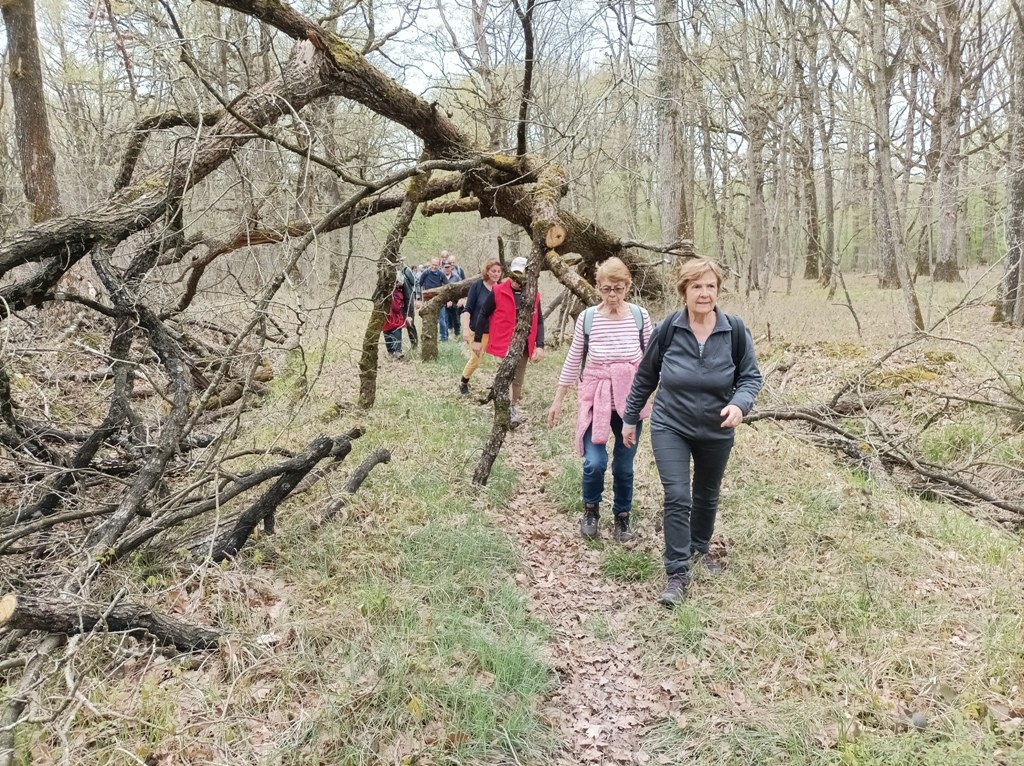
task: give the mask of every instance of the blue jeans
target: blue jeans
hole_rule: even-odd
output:
[[[447,341],[449,337],[449,326],[448,321],[449,317],[448,310],[445,306],[441,306],[438,313],[439,336],[441,341]]]
[[[693,551],[707,553],[715,524],[722,481],[734,439],[688,440],[674,431],[663,429],[651,429],[652,449],[664,491],[664,527],[665,543],[664,562],[667,575],[688,572]],[[693,463],[691,495],[691,458]]]
[[[622,429],[623,423],[618,413],[612,411],[611,429],[614,436],[614,446],[612,455],[613,513],[630,513],[632,506],[634,483],[634,461],[642,428],[642,422],[638,423],[636,431],[637,442],[630,448],[625,447],[622,438]],[[584,462],[583,467],[582,492],[584,504],[595,505],[601,503],[608,460],[607,445],[597,445],[592,442],[592,424],[583,435]]]
[[[448,327],[454,334],[456,338],[461,338],[461,323],[460,319],[461,309],[455,305],[450,308],[442,308],[441,311],[447,313],[447,321]]]
[[[384,340],[386,349],[389,354],[400,354],[402,351],[402,327],[383,332]]]

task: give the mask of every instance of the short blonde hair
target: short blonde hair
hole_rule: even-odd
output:
[[[631,285],[632,281],[630,272],[622,260],[614,256],[607,259],[601,263],[596,272],[595,279],[596,282],[603,280],[620,283],[625,283],[627,287]]]
[[[724,274],[724,270],[717,262],[707,258],[691,258],[684,261],[678,266],[676,275],[677,279],[676,289],[679,296],[685,299],[687,287],[705,273],[709,271],[715,275],[718,289],[721,290]]]
[[[496,265],[501,266],[501,261],[496,257],[493,256],[486,259],[481,272],[481,277],[486,279],[488,272],[492,267]]]

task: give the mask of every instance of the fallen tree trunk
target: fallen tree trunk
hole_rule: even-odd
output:
[[[751,424],[764,420],[804,422],[817,429],[824,430],[838,437],[835,446],[848,456],[860,462],[878,461],[887,468],[898,467],[911,471],[927,481],[961,491],[970,497],[1014,514],[1024,523],[1024,504],[1003,497],[971,481],[961,478],[947,468],[920,459],[908,453],[893,440],[876,435],[869,438],[852,433],[830,420],[831,414],[842,415],[836,411],[823,406],[816,408],[800,408],[753,411],[744,418],[744,423]]]
[[[219,631],[194,625],[153,611],[145,606],[137,604],[101,604],[42,597],[11,592],[0,599],[0,626],[8,626],[13,629],[39,631],[67,636],[102,630],[113,633],[127,633],[142,640],[149,639],[185,652],[215,648],[222,635]]]

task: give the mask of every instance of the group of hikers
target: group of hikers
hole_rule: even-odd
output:
[[[621,543],[631,540],[635,457],[644,421],[650,418],[651,447],[664,491],[665,585],[658,601],[672,607],[686,596],[692,567],[699,562],[709,574],[723,571],[723,563],[710,547],[724,474],[737,427],[751,409],[762,385],[751,334],[739,317],[725,314],[717,306],[724,275],[721,265],[709,259],[692,258],[679,265],[675,288],[684,305],[653,326],[648,310],[625,300],[632,285],[631,273],[621,259],[612,256],[598,266],[595,282],[601,302],[580,312],[547,417],[548,427],[557,426],[568,390],[577,389],[576,452],[583,458],[581,538],[592,540],[600,537],[600,512],[611,443],[612,501],[612,537]],[[471,354],[459,382],[460,393],[469,394],[469,382],[485,352],[500,358],[507,354],[521,306],[527,259],[518,256],[510,262],[508,278],[503,279],[501,262],[489,258],[462,305],[449,306],[465,316]],[[510,392],[510,426],[515,429],[521,422],[520,402],[527,363],[541,360],[544,344],[544,324],[539,292],[534,302],[527,347],[516,368]],[[399,354],[402,326],[415,332],[410,313],[404,314],[417,289],[399,269],[389,322],[393,339],[397,329]],[[454,259],[445,252],[419,275],[420,291],[450,283]],[[439,327],[452,328],[451,315],[439,321]],[[657,388],[653,406],[648,400]]]

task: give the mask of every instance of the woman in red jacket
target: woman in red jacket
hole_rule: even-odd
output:
[[[400,269],[396,274],[395,285],[391,300],[388,314],[382,327],[386,350],[391,358],[398,360],[402,359],[402,329],[412,325],[412,290],[407,287],[402,271]]]
[[[510,264],[510,279],[494,286],[492,292],[485,299],[474,332],[474,339],[470,349],[475,353],[480,353],[483,336],[488,335],[486,353],[503,359],[506,355],[511,342],[522,300],[522,286],[525,282],[527,258],[517,256]],[[521,397],[527,362],[539,362],[543,355],[544,337],[544,325],[540,304],[541,298],[538,290],[534,304],[531,325],[525,352],[517,365],[511,385],[510,402],[510,426],[515,429],[520,423],[519,401]]]

